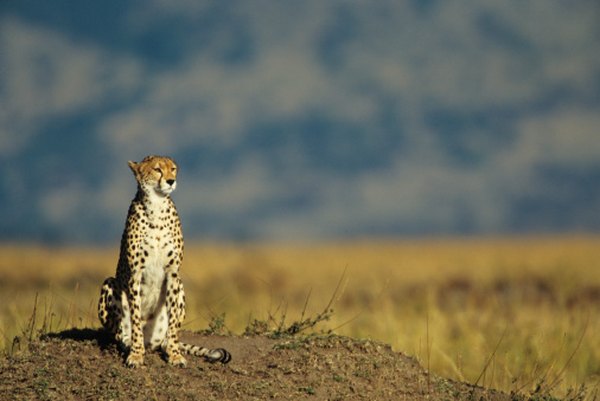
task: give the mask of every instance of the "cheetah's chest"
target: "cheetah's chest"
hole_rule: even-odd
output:
[[[154,312],[158,307],[164,303],[165,293],[166,289],[165,284],[165,269],[168,264],[171,240],[167,230],[149,229],[142,245],[142,254],[144,255],[141,285],[142,303],[142,315],[146,317]]]

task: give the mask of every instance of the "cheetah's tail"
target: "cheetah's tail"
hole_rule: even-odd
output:
[[[231,361],[232,358],[230,353],[226,350],[222,348],[210,349],[200,346],[189,344],[184,343],[180,343],[180,347],[181,351],[187,354],[202,357],[207,361],[211,363],[220,362],[226,364]]]

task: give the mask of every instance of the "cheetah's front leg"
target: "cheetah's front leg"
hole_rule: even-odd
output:
[[[131,331],[132,335],[131,342],[131,347],[126,361],[126,365],[131,368],[135,368],[143,365],[145,350],[141,314],[141,296],[140,292],[141,282],[141,273],[132,275],[128,287],[127,295],[130,307],[131,325]]]
[[[167,276],[167,287],[166,300],[167,306],[168,324],[166,336],[166,342],[165,351],[169,364],[177,366],[186,366],[186,359],[182,356],[179,342],[178,333],[184,313],[183,309],[184,307],[182,286],[177,271],[168,271]]]

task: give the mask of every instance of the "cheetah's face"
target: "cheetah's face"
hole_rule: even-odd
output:
[[[147,193],[153,192],[162,196],[168,196],[176,187],[177,164],[171,158],[160,156],[148,156],[138,163],[131,161],[128,163],[134,174],[137,181],[142,189]]]

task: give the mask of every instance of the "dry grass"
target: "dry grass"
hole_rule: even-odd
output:
[[[442,375],[504,390],[538,394],[557,394],[575,399],[580,385],[586,385],[588,400],[597,397],[600,371],[600,236],[565,237],[372,241],[304,246],[188,244],[182,273],[188,301],[187,329],[202,329],[225,312],[224,328],[239,334],[255,319],[270,321],[275,326],[322,312],[341,279],[341,286],[334,299],[332,317],[317,328],[357,337],[368,337],[391,343],[394,348],[417,356],[425,366]],[[37,325],[53,330],[69,327],[98,326],[95,309],[100,284],[105,276],[113,275],[118,249],[51,249],[32,246],[3,245],[0,249],[0,348],[10,348],[12,337],[22,332],[28,324],[37,294]]]

